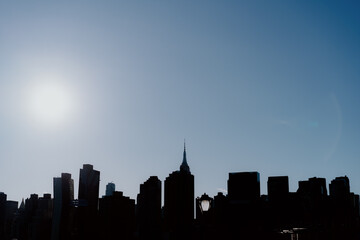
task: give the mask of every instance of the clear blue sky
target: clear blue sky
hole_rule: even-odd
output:
[[[350,179],[352,192],[360,193],[360,3],[356,1],[125,1],[0,1],[0,190],[8,194],[8,198],[19,201],[33,193],[52,192],[52,179],[64,172],[72,173],[75,183],[76,197],[79,173],[83,163],[90,163],[101,172],[101,196],[107,183],[113,181],[125,195],[135,198],[140,184],[152,175],[157,175],[163,181],[169,173],[179,168],[182,158],[183,139],[186,138],[188,161],[195,178],[196,197],[205,192],[212,195],[225,188],[229,172],[242,171],[260,171],[262,194],[266,194],[267,176],[288,175],[290,180],[290,191],[297,191],[297,182],[314,176],[327,178],[327,183],[337,176],[347,175]],[[24,109],[31,86],[38,82],[55,81],[72,93],[74,110],[66,123],[58,127],[50,127],[34,123]]]

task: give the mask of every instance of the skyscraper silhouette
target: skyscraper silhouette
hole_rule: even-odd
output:
[[[268,197],[270,201],[285,201],[289,193],[289,183],[288,176],[274,176],[268,178],[267,187],[268,185]]]
[[[327,196],[326,180],[325,178],[321,178],[313,177],[314,178],[310,178],[306,181],[299,181],[299,187],[297,192],[301,195],[306,195],[312,198],[316,199],[321,198],[325,198],[323,197]]]
[[[330,194],[331,197],[336,200],[341,199],[348,198],[350,194],[350,187],[349,178],[346,176],[342,177],[337,177],[333,180],[331,182],[329,186],[329,190]]]
[[[250,239],[248,238],[257,239],[253,236],[259,233],[259,231],[256,231],[256,227],[260,226],[261,212],[259,207],[260,197],[260,174],[257,172],[237,172],[233,173],[229,173],[228,186],[228,198],[227,223],[230,231],[230,235],[240,237],[240,236],[245,239]]]
[[[194,218],[194,177],[191,173],[187,161],[185,143],[184,145],[183,160],[180,166],[180,171],[174,171],[166,178],[165,183],[165,201],[164,205],[165,215],[165,219],[167,226],[167,230],[170,234],[170,238],[188,238],[191,233],[191,228]]]
[[[290,222],[289,219],[289,213],[291,210],[289,203],[289,181],[288,176],[273,176],[268,178],[267,187],[268,185],[268,202],[267,215],[271,218],[271,222],[266,226],[270,229],[275,229],[285,225]]]
[[[32,218],[30,226],[29,239],[43,240],[47,240],[50,239],[51,235],[51,225],[53,206],[53,201],[51,198],[51,194],[44,194],[42,198],[41,196],[37,201],[37,208]]]
[[[350,192],[350,182],[347,176],[337,177],[333,180],[331,182],[329,186],[330,190],[330,197],[332,204],[332,214],[334,219],[333,223],[339,230],[343,227],[351,229],[355,224],[354,219],[359,218],[359,203],[358,196]]]
[[[230,201],[252,202],[255,201],[259,200],[260,196],[260,174],[257,172],[237,172],[235,173],[229,173],[228,186],[228,196]]]
[[[0,193],[0,239],[4,239],[4,235],[5,221],[5,217],[6,205],[7,195],[5,193],[1,192]]]
[[[111,182],[112,183],[108,183],[106,186],[106,189],[105,196],[109,196],[113,195],[113,193],[115,190],[115,184]]]
[[[155,176],[151,176],[147,181],[140,185],[140,192],[137,198],[137,214],[138,228],[140,239],[161,239],[161,181]]]
[[[78,216],[78,223],[79,239],[89,240],[90,239],[97,239],[98,229],[98,222],[97,224],[98,216],[99,187],[100,175],[100,171],[94,170],[92,165],[88,164],[84,164],[82,169],[80,169],[79,186],[79,192],[78,199],[79,197]]]
[[[74,183],[72,178],[71,180],[71,174],[67,173],[62,173],[61,178],[54,178],[54,207],[53,214],[52,231],[51,240],[66,240],[71,239],[72,226],[73,214],[71,205],[71,201],[74,200]]]
[[[116,191],[110,196],[105,196],[100,199],[99,208],[101,231],[100,237],[96,239],[117,239],[130,240],[134,239],[135,225],[135,200],[128,198],[130,197],[123,196],[123,192]]]
[[[83,202],[83,204],[94,210],[98,209],[99,188],[100,176],[100,172],[96,170],[94,170],[92,165],[88,164],[84,164],[82,169],[80,169],[79,186],[79,190],[78,199]]]
[[[18,209],[18,202],[16,201],[8,201],[10,200],[6,201],[5,220],[5,240],[12,239],[13,233],[13,225],[14,221],[16,218],[16,213]]]

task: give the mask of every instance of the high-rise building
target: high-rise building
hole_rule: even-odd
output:
[[[37,202],[37,208],[35,213],[33,217],[32,218],[31,224],[29,227],[30,231],[29,232],[29,239],[34,240],[46,240],[50,239],[51,235],[51,226],[53,207],[53,201],[51,198],[51,194],[44,194],[43,197],[40,197]]]
[[[289,181],[288,176],[273,176],[268,178],[267,184],[268,196],[268,201],[269,205],[266,211],[266,215],[271,216],[272,221],[266,226],[273,229],[278,228],[285,225],[289,222],[289,213],[292,212],[289,190]]]
[[[288,176],[274,176],[268,178],[267,187],[268,185],[268,197],[270,201],[272,201],[285,200],[287,197],[289,193],[289,183]]]
[[[226,223],[229,229],[229,234],[232,236],[237,236],[240,238],[248,239],[249,238],[257,239],[257,237],[253,236],[256,232],[254,226],[259,226],[261,217],[261,212],[259,207],[260,199],[260,174],[257,172],[235,172],[233,173],[229,173],[229,178],[227,183],[228,187],[228,196],[227,194],[228,203],[226,211]]]
[[[299,181],[299,187],[297,191],[297,194],[299,202],[299,213],[298,219],[303,222],[306,222],[311,225],[318,225],[325,224],[328,219],[328,200],[326,184],[326,178],[320,178],[314,177],[309,179],[306,181]]]
[[[85,205],[93,209],[98,209],[99,189],[100,176],[100,172],[96,170],[94,170],[92,165],[88,164],[84,164],[82,169],[80,169],[79,190],[79,192],[78,197],[79,201],[83,201]]]
[[[350,195],[350,187],[349,178],[346,176],[342,176],[344,177],[337,177],[333,180],[331,182],[329,186],[329,188],[330,196],[334,199],[341,199],[348,198]]]
[[[251,202],[256,201],[260,199],[260,174],[257,172],[238,172],[234,173],[229,173],[228,186],[228,197],[230,201]]]
[[[165,201],[164,205],[165,215],[165,220],[169,233],[179,237],[180,238],[184,238],[189,232],[194,219],[194,177],[191,173],[187,162],[185,145],[184,144],[183,160],[180,166],[180,171],[174,171],[166,178],[165,183]]]
[[[157,176],[151,176],[147,181],[140,185],[140,192],[137,197],[137,216],[138,228],[140,239],[161,239],[161,182]]]
[[[115,184],[111,182],[112,183],[108,183],[106,186],[106,189],[105,196],[112,196],[114,191],[115,191]]]
[[[94,170],[92,165],[88,164],[84,164],[82,169],[80,169],[79,186],[79,190],[78,199],[80,204],[77,209],[78,217],[78,222],[77,227],[79,236],[77,237],[80,239],[89,240],[94,239],[98,239],[98,233],[99,227],[97,222],[98,218],[98,209],[99,193],[100,171]]]
[[[327,196],[326,180],[325,178],[321,178],[313,177],[314,178],[310,178],[306,181],[299,181],[299,187],[297,192],[301,195],[307,195],[312,198],[314,199],[317,198],[323,198]]]
[[[131,199],[122,195],[124,193],[115,191],[112,196],[105,196],[100,199],[99,206],[100,225],[101,231],[98,239],[117,239],[130,240],[134,239],[135,227],[135,200]]]
[[[28,223],[29,222],[33,216],[34,216],[38,206],[38,195],[36,194],[31,194],[29,198],[25,200],[25,212]]]
[[[8,201],[10,200],[6,201],[5,218],[5,238],[3,239],[13,239],[13,238],[15,235],[13,227],[13,224],[16,218],[16,214],[18,209],[18,202],[16,201]]]
[[[357,194],[351,193],[352,206],[354,210],[354,215],[357,219],[358,218],[360,217],[360,196]]]
[[[67,173],[62,173],[61,178],[57,177],[53,179],[54,181],[54,203],[53,214],[52,229],[51,240],[66,240],[70,239],[72,228],[73,213],[72,210],[72,202],[74,199],[74,183],[72,178],[71,180],[71,174]]]
[[[6,207],[7,195],[5,193],[1,192],[0,193],[0,239],[4,239],[5,238],[4,234],[5,222],[5,217]]]
[[[12,233],[13,231],[12,237],[18,239],[27,239],[27,232],[28,228],[27,224],[29,219],[26,215],[25,201],[22,199],[21,203],[16,213],[15,219],[14,220],[12,224]]]
[[[356,195],[350,192],[350,182],[347,176],[342,177],[337,177],[333,179],[329,185],[330,198],[332,203],[332,207],[331,209],[334,216],[335,222],[339,225],[351,225],[351,220],[353,216],[358,217],[358,203],[356,203]]]
[[[17,227],[15,227],[16,231],[16,238],[19,239],[31,239],[30,236],[32,232],[32,228],[31,227],[33,218],[35,215],[36,211],[38,207],[38,195],[36,194],[31,194],[30,197],[25,200],[25,203],[24,200],[23,200],[17,213],[16,224],[13,224]]]

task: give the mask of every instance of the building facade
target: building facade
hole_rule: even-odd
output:
[[[151,176],[147,181],[140,185],[140,192],[137,197],[137,214],[138,230],[140,239],[161,239],[161,182],[157,176]]]
[[[53,179],[54,197],[54,202],[52,228],[51,240],[66,240],[71,239],[72,228],[73,224],[73,210],[71,204],[74,199],[74,182],[69,173],[62,173],[60,178],[57,177]]]
[[[98,239],[99,228],[98,219],[99,188],[100,178],[100,172],[94,169],[92,165],[88,164],[84,164],[82,169],[80,169],[79,186],[79,192],[78,197],[79,205],[77,209],[77,217],[78,221],[77,224],[78,234],[78,238],[85,240]]]
[[[184,145],[183,160],[180,166],[180,170],[172,172],[165,180],[165,201],[164,205],[165,215],[166,228],[170,235],[175,237],[172,238],[179,238],[188,237],[191,231],[191,227],[193,223],[194,217],[194,177],[191,173],[187,162],[186,153],[186,149]]]
[[[106,185],[106,189],[105,196],[112,196],[114,191],[115,191],[115,184],[113,183],[109,183]]]

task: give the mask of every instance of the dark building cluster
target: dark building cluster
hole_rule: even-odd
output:
[[[126,240],[169,239],[256,239],[279,240],[321,240],[360,239],[359,196],[351,192],[349,179],[345,176],[336,178],[330,182],[328,194],[326,179],[314,177],[300,182],[297,192],[289,192],[289,181],[287,176],[277,176],[269,177],[267,183],[268,195],[260,195],[260,174],[256,172],[239,172],[229,173],[227,184],[227,195],[220,193],[213,197],[204,194],[194,199],[194,178],[188,166],[185,147],[180,171],[174,171],[164,181],[164,203],[162,207],[162,182],[154,175],[142,184],[136,202],[115,189],[115,183],[108,183],[105,195],[99,199],[100,172],[93,169],[93,165],[85,164],[80,171],[78,199],[74,199],[74,182],[69,173],[64,173],[53,179],[53,199],[50,194],[45,194],[41,197],[34,193],[18,206],[18,202],[7,200],[6,194],[0,192],[0,240],[23,240],[122,239]]]

